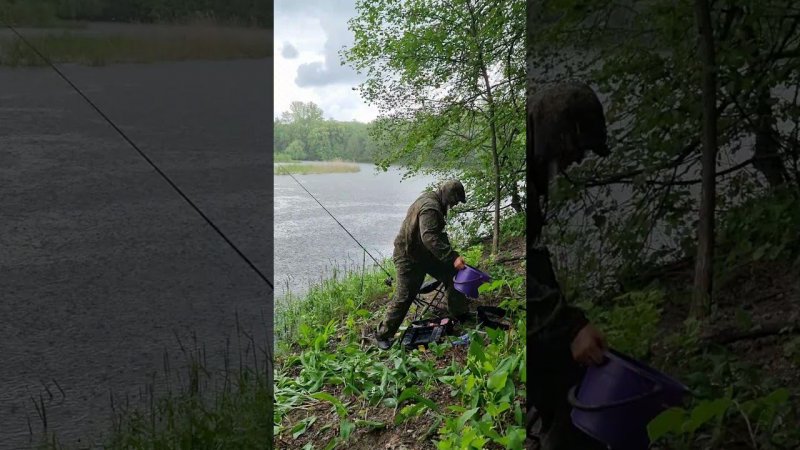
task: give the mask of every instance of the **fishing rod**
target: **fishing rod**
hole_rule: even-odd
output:
[[[317,198],[292,174],[284,169],[283,173],[291,177],[308,195],[312,197],[339,226],[361,247],[364,251],[391,279],[392,277],[391,273],[386,269],[381,264],[353,235]]]
[[[274,292],[274,285],[266,276],[224,233],[159,167],[140,149],[138,145],[131,140],[94,102],[59,69],[55,65],[51,60],[42,53],[30,42],[10,24],[0,20],[0,23],[9,29],[26,45],[51,68],[103,118],[158,174],[175,190],[238,255]]]

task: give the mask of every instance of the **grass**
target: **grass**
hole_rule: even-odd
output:
[[[315,174],[348,173],[360,172],[360,166],[354,163],[336,162],[326,162],[324,163],[292,163],[277,165],[275,167],[275,175],[298,174],[302,175]]]
[[[85,35],[65,31],[27,37],[31,44],[57,63],[73,63],[94,66],[100,66],[117,63],[151,63],[169,61],[201,60],[254,59],[272,56],[272,48],[267,39],[260,39],[250,33],[216,32],[212,29],[188,27],[174,33],[142,33],[138,35]],[[16,37],[0,38],[0,65],[14,67],[41,66],[45,64],[32,50]]]
[[[274,162],[291,163],[295,163],[300,162],[295,160],[290,156],[284,153],[274,153],[273,156]]]
[[[362,270],[352,267],[334,267],[330,278],[310,287],[302,298],[297,298],[289,292],[283,297],[276,300],[274,317],[275,341],[278,345],[295,342],[298,338],[298,330],[303,323],[325,323],[332,319],[344,321],[351,312],[362,310],[372,304],[375,300],[388,295],[391,289],[384,282],[387,276],[384,272],[377,270]],[[390,260],[382,265],[391,273],[395,272]]]
[[[483,295],[510,310],[513,325],[511,330],[466,330],[471,337],[470,346],[453,346],[448,343],[407,351],[396,345],[388,352],[380,352],[364,339],[382,316],[390,289],[384,284],[385,274],[378,272],[361,273],[354,270],[343,273],[339,278],[312,289],[304,299],[295,299],[276,308],[276,331],[281,333],[280,349],[276,355],[275,392],[275,441],[278,448],[330,449],[337,448],[381,448],[391,442],[418,449],[521,448],[525,437],[523,426],[525,343],[525,318],[520,309],[524,291],[523,279],[502,266],[488,268],[496,280]],[[479,249],[472,252],[471,262],[478,264]],[[411,437],[405,430],[416,430]]]

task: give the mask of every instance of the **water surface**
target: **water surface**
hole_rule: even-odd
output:
[[[32,401],[41,395],[46,407],[48,428],[69,446],[85,446],[111,429],[111,394],[135,396],[164,366],[165,354],[175,370],[184,362],[176,336],[189,343],[193,334],[204,344],[210,369],[222,368],[227,338],[235,338],[237,313],[240,323],[264,347],[271,330],[271,291],[181,197],[51,70],[42,68],[0,69],[0,359],[0,449],[29,448],[29,421],[36,434],[43,428]],[[271,132],[272,102],[269,84],[272,60],[116,65],[96,68],[67,65],[62,69],[159,165],[264,273],[272,273],[272,199]]]
[[[329,277],[334,267],[359,266],[363,264],[364,252],[324,209],[290,177],[284,175],[274,177],[275,203],[275,275],[278,286],[277,295],[283,295],[288,288],[293,294],[302,294],[310,284]],[[435,178],[427,176],[418,176],[403,180],[403,172],[396,167],[387,172],[377,171],[373,165],[360,164],[361,172],[330,174],[296,175],[297,180],[305,186],[378,261],[391,257],[393,241],[409,206]],[[367,267],[374,266],[372,260],[367,256]]]

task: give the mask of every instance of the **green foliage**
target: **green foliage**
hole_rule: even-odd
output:
[[[800,239],[797,232],[800,227],[800,204],[796,192],[781,190],[762,197],[757,197],[729,210],[724,216],[719,234],[719,244],[725,259],[723,262],[727,267],[762,260],[772,260],[796,256]]]
[[[363,322],[367,313],[364,307],[377,297],[389,295],[391,288],[383,284],[387,274],[377,270],[368,270],[362,273],[360,268],[335,268],[332,278],[310,288],[303,298],[297,298],[289,293],[275,302],[275,340],[277,344],[293,341],[297,336],[298,332],[304,325],[308,333],[316,333],[316,329],[307,328],[312,324],[327,325],[331,320],[344,321],[351,317],[354,325]],[[393,273],[393,266],[390,260],[383,263],[386,269]]]
[[[783,353],[786,358],[790,361],[800,370],[800,336],[798,336],[786,343],[783,347]]]
[[[18,25],[39,26],[54,25],[58,22],[67,20],[141,22],[184,22],[188,20],[200,20],[251,26],[271,27],[273,16],[272,5],[268,2],[254,2],[250,0],[197,0],[189,2],[182,0],[1,0],[0,5],[0,14],[4,19]]]
[[[311,164],[300,164],[294,163],[288,164],[274,165],[274,171],[275,175],[297,174],[320,174],[343,173],[354,173],[360,171],[360,167],[356,164],[337,162],[329,162],[331,163]]]
[[[56,16],[56,8],[54,2],[42,0],[0,0],[0,20],[11,25],[23,25],[47,27],[58,24],[58,20]]]
[[[357,15],[349,23],[355,37],[354,45],[341,53],[345,62],[367,77],[358,89],[364,99],[380,108],[381,114],[371,130],[379,146],[378,163],[383,169],[393,164],[403,164],[410,173],[423,172],[461,179],[470,194],[466,208],[472,211],[469,221],[475,223],[475,232],[485,231],[486,225],[499,226],[493,215],[496,206],[504,217],[514,198],[519,197],[524,183],[524,77],[523,44],[525,2],[518,0],[460,0],[395,2],[391,0],[365,1],[356,3]]]
[[[179,372],[166,365],[164,372],[152,380],[139,395],[121,397],[112,394],[113,427],[104,439],[102,447],[110,450],[137,449],[224,448],[264,448],[264,443],[272,439],[272,426],[269,415],[273,408],[273,390],[269,372],[272,368],[266,350],[259,347],[246,332],[240,332],[237,341],[240,347],[233,350],[240,358],[237,364],[234,354],[225,354],[224,358],[239,369],[231,369],[227,363],[223,371],[215,371],[203,365],[205,348],[195,340],[193,350],[181,346],[186,361]],[[62,448],[54,437],[52,444],[43,447],[54,450]]]
[[[460,252],[463,257],[467,263],[473,266],[479,266],[483,260],[483,245],[474,245]]]
[[[516,352],[508,354],[508,346],[513,344],[514,338],[505,332],[487,329],[486,338],[481,338],[479,334],[472,333],[466,369],[457,375],[445,378],[452,386],[454,395],[461,398],[461,406],[451,406],[450,410],[461,415],[447,418],[440,432],[442,439],[438,444],[438,449],[480,449],[490,442],[502,445],[506,448],[512,448],[524,441],[524,432],[519,402],[515,406],[515,397],[520,395],[514,381],[524,382],[525,354]]]
[[[692,1],[662,2],[621,2],[585,0],[561,0],[541,4],[528,27],[530,82],[531,88],[567,78],[585,80],[600,93],[609,123],[611,155],[601,160],[592,156],[568,171],[569,180],[560,178],[550,200],[553,217],[547,238],[560,245],[565,234],[580,237],[568,245],[569,266],[585,275],[576,277],[582,291],[606,288],[606,281],[621,270],[694,254],[701,127],[700,65],[697,56],[697,34]],[[729,0],[712,2],[719,82],[719,174],[717,178],[717,207],[723,211],[754,197],[769,198],[775,185],[765,188],[769,166],[783,174],[788,189],[796,189],[800,180],[797,112],[800,108],[795,92],[800,78],[800,60],[792,55],[800,38],[800,30],[785,18],[791,7],[779,0],[746,3]],[[777,161],[749,163],[754,139],[761,150],[778,153]],[[775,245],[758,250],[766,257],[780,252],[782,234],[770,237]],[[755,228],[765,224],[747,219]]]
[[[610,346],[624,353],[640,358],[649,354],[650,348],[657,334],[657,327],[661,319],[661,305],[663,301],[663,293],[658,290],[650,290],[646,291],[627,293],[615,299],[610,309],[587,305],[587,313],[591,318],[606,334]]]
[[[526,214],[516,214],[505,219],[501,225],[501,234],[507,238],[522,237],[526,236],[527,229],[526,226]]]
[[[283,112],[280,118],[274,121],[274,151],[277,158],[318,161],[338,159],[361,162],[375,162],[375,156],[378,146],[368,133],[372,125],[353,121],[347,122],[324,119],[322,110],[315,103],[292,102],[288,111]]]
[[[698,401],[689,411],[682,408],[670,408],[652,420],[648,426],[648,433],[652,442],[663,443],[674,449],[694,449],[703,441],[710,439],[714,442],[721,442],[734,421],[744,421],[748,435],[750,448],[790,448],[785,445],[800,444],[800,435],[788,436],[781,430],[785,422],[792,419],[789,390],[780,388],[764,396],[740,402],[732,396],[732,388],[724,397]]]
[[[281,156],[285,156],[287,159],[299,161],[305,160],[308,157],[305,150],[305,147],[302,142],[298,140],[294,140],[287,146]]]
[[[108,35],[97,36],[63,32],[32,36],[27,38],[32,45],[56,63],[75,63],[93,66],[101,66],[112,63],[147,63],[167,61],[264,58],[271,55],[272,49],[259,37],[229,33],[216,34],[205,30],[175,30],[172,36],[154,36]],[[46,64],[32,49],[17,38],[0,38],[0,66],[41,66]]]
[[[513,302],[525,289],[519,278],[498,278],[492,293],[506,300],[514,325],[512,330],[469,331],[470,343],[464,363],[453,354],[454,348],[449,343],[433,344],[424,350],[407,351],[396,345],[387,352],[377,352],[360,344],[362,330],[369,330],[382,312],[372,304],[370,292],[386,292],[381,275],[368,275],[364,285],[364,295],[357,292],[358,276],[351,274],[310,292],[304,306],[296,310],[278,310],[275,323],[281,323],[285,315],[299,316],[296,332],[284,336],[287,350],[279,357],[275,379],[275,433],[297,439],[309,435],[314,424],[320,432],[319,421],[311,418],[286,423],[287,413],[311,402],[322,401],[329,402],[338,413],[340,434],[327,445],[332,446],[343,445],[357,430],[425,423],[425,429],[419,429],[420,439],[428,439],[438,434],[438,448],[466,449],[483,447],[491,443],[510,449],[519,448],[525,437],[523,416],[525,368],[525,321],[520,302]],[[363,408],[390,408],[395,411],[391,423],[365,421],[359,417]],[[478,246],[466,250],[464,254],[477,261],[484,250]],[[486,268],[494,275],[504,275],[498,268]]]

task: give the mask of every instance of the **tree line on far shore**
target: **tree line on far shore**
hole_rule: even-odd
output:
[[[258,0],[0,0],[0,19],[19,25],[34,26],[56,25],[61,21],[108,21],[154,23],[176,23],[192,21],[206,21],[219,24],[271,27],[273,22],[273,13],[271,3]]]
[[[276,161],[299,160],[320,161],[340,160],[370,163],[375,162],[377,145],[370,135],[371,124],[352,121],[340,121],[325,119],[323,110],[311,101],[307,103],[296,101],[291,104],[288,111],[283,112],[281,116],[274,121],[274,149]]]

